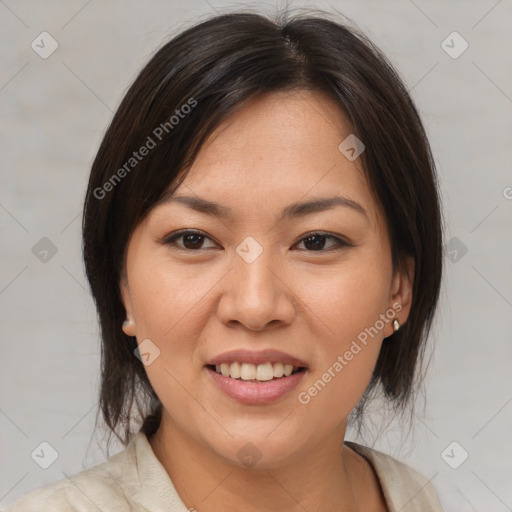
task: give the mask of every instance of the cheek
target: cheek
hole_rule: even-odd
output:
[[[150,256],[141,259],[147,263],[137,266],[137,271],[132,273],[130,285],[132,293],[132,300],[137,331],[138,344],[149,338],[157,347],[156,351],[158,355],[150,365],[144,367],[154,390],[165,404],[172,404],[172,410],[186,411],[190,404],[190,396],[182,390],[183,383],[191,382],[193,369],[198,367],[194,364],[197,344],[203,324],[205,312],[204,307],[204,296],[208,286],[207,282],[200,286],[197,274],[195,280],[187,276],[174,266],[169,268],[169,263]]]
[[[315,343],[318,343],[318,363],[313,369],[311,378],[302,390],[302,398],[299,402],[310,407],[309,412],[317,410],[319,414],[324,410],[334,407],[332,418],[334,423],[340,418],[345,417],[357,403],[367,386],[373,372],[383,340],[383,322],[380,316],[385,313],[388,303],[389,280],[390,272],[389,268],[380,264],[368,265],[363,258],[354,258],[342,268],[338,268],[331,275],[309,281],[310,285],[303,287],[301,292],[304,302],[314,314],[308,317],[315,325],[310,327],[310,332],[316,333]]]
[[[200,347],[208,323],[214,314],[213,299],[215,287],[226,270],[215,270],[205,265],[178,265],[165,256],[147,253],[138,255],[137,264],[133,266],[130,283],[138,343],[148,339],[156,345],[158,356],[151,364],[144,367],[154,390],[164,403],[168,404],[172,403],[171,410],[185,410],[190,407],[190,396],[183,392],[182,385],[191,390],[195,386],[203,365]]]
[[[319,322],[322,322],[329,337],[334,343],[356,337],[361,331],[374,325],[379,316],[384,313],[389,301],[389,287],[391,272],[389,268],[376,260],[367,261],[364,255],[356,255],[342,265],[333,269],[329,272],[319,271],[317,275],[310,273],[307,279],[299,278],[296,284],[296,290],[301,299],[315,314]]]
[[[209,284],[208,274],[198,269],[193,272],[172,266],[161,258],[153,258],[149,256],[141,260],[148,262],[144,265],[139,265],[131,280],[132,300],[137,327],[142,330],[145,336],[152,336],[156,339],[164,339],[183,324],[189,326],[191,321],[197,318],[196,308],[204,298],[206,290],[213,285]]]

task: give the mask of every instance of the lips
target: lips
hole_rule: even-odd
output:
[[[229,364],[237,362],[242,363],[248,363],[256,365],[262,365],[266,363],[270,363],[273,365],[277,363],[280,363],[284,365],[290,365],[294,367],[307,368],[308,366],[304,361],[296,357],[281,351],[271,349],[259,351],[250,351],[241,349],[223,353],[207,361],[206,366],[214,366],[223,364]]]
[[[206,372],[221,392],[238,402],[248,405],[263,405],[272,403],[282,399],[297,387],[308,371],[308,365],[302,360],[290,354],[281,351],[271,349],[259,351],[235,350],[221,354],[209,360],[205,365]]]
[[[290,395],[293,390],[297,388],[302,380],[307,375],[307,370],[299,371],[286,377],[278,378],[274,378],[268,381],[245,381],[224,376],[218,373],[209,366],[205,366],[206,373],[216,387],[225,395],[235,401],[247,405],[267,405],[278,401]]]

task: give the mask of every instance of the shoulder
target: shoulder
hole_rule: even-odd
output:
[[[137,486],[135,468],[136,462],[133,458],[133,448],[129,445],[125,450],[111,457],[103,463],[69,477],[64,478],[50,485],[31,491],[17,500],[7,508],[5,512],[85,512],[103,510],[115,510],[119,512],[132,511],[128,495],[131,483]]]
[[[346,442],[347,445],[360,455],[367,459],[372,466],[377,476],[390,511],[415,512],[443,512],[436,492],[430,480],[406,464],[380,451],[351,442]]]

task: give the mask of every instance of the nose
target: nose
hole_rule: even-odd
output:
[[[261,331],[269,326],[288,325],[292,323],[296,313],[296,301],[291,284],[281,266],[271,259],[266,250],[254,261],[249,263],[236,254],[234,258],[234,267],[226,277],[217,311],[218,316],[223,323],[231,326],[240,324],[253,331]]]

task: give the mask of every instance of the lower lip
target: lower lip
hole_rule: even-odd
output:
[[[307,370],[300,371],[292,375],[269,381],[255,382],[251,382],[225,377],[208,367],[206,369],[220,389],[227,395],[237,401],[244,404],[257,405],[267,404],[278,400],[297,387]]]

